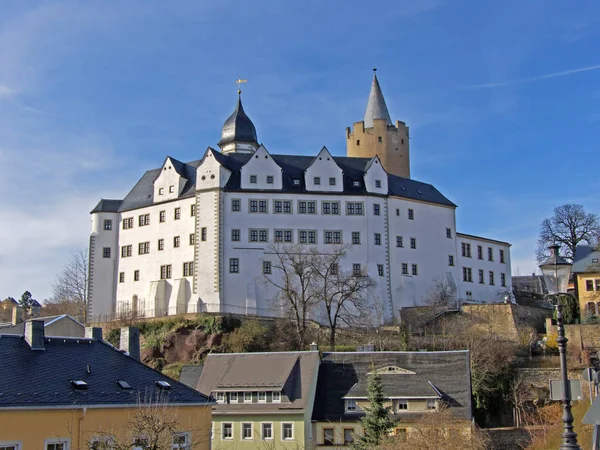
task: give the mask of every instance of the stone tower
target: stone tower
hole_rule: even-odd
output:
[[[404,122],[398,121],[393,125],[377,77],[375,72],[364,118],[364,120],[353,124],[353,129],[346,127],[347,157],[364,157],[371,158],[378,155],[385,170],[390,174],[410,178],[409,139],[409,129]]]

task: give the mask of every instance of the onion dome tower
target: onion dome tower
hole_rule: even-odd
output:
[[[238,93],[238,99],[236,107],[234,111],[225,122],[222,129],[221,138],[218,144],[223,154],[236,152],[239,153],[253,153],[259,147],[257,139],[257,135],[255,127],[251,120],[246,114],[242,105],[241,96],[241,91],[239,88]]]
[[[372,158],[377,155],[386,171],[391,174],[406,178],[410,178],[409,128],[401,121],[392,122],[376,73],[374,73],[370,92],[363,121],[354,123],[352,128],[348,127],[346,131],[347,156]]]

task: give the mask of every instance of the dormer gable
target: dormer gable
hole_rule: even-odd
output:
[[[388,192],[388,175],[382,165],[378,156],[376,155],[366,164],[364,175],[364,182],[367,192],[386,195]]]
[[[264,145],[261,144],[259,148],[255,151],[246,163],[240,170],[240,184],[242,189],[257,190],[282,190],[282,169],[273,159]]]
[[[307,191],[336,192],[343,192],[343,172],[334,159],[326,147],[323,147],[317,156],[313,160],[305,171],[305,183]]]
[[[186,164],[171,157],[167,156],[160,170],[160,172],[154,180],[154,195],[153,199],[155,203],[175,199],[179,197],[188,181],[185,168]]]
[[[208,147],[199,165],[196,170],[196,190],[201,190],[217,188],[223,188],[227,183],[232,173],[232,172],[223,165],[224,159],[228,157],[209,147]]]

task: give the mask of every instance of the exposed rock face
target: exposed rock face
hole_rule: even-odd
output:
[[[162,360],[164,364],[182,363],[186,364],[191,362],[198,361],[207,353],[212,349],[220,345],[222,340],[222,334],[208,334],[200,329],[187,330],[189,329],[181,329],[176,332],[169,333],[158,348],[142,348],[142,361],[149,363],[153,360]]]

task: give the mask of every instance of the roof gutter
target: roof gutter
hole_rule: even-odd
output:
[[[89,409],[113,409],[139,407],[151,407],[156,405],[154,404],[133,403],[131,404],[124,404],[120,405],[108,404],[86,405],[75,404],[71,405],[40,406],[33,405],[29,406],[4,406],[0,407],[0,411],[9,410],[56,410]],[[213,402],[205,402],[203,403],[166,403],[165,406],[170,407],[184,407],[207,406],[211,406],[217,403]]]

